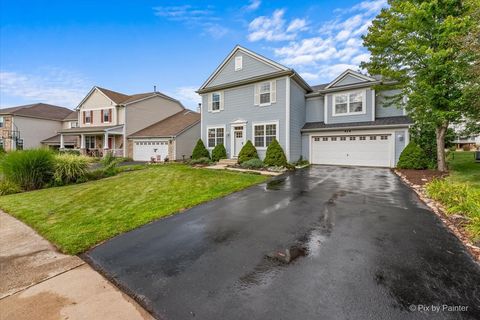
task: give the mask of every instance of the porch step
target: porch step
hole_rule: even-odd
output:
[[[238,160],[236,159],[223,159],[219,160],[218,164],[225,165],[233,165],[237,164]]]

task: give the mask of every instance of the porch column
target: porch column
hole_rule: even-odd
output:
[[[80,152],[81,154],[85,154],[86,153],[85,146],[85,136],[86,135],[82,134],[80,136]]]
[[[62,134],[60,134],[60,150],[63,150],[64,148],[64,135]]]
[[[105,132],[104,137],[104,157],[108,151],[109,147],[108,146],[108,139],[109,135],[108,132]]]

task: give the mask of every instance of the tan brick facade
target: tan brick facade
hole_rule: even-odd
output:
[[[0,138],[2,139],[3,143],[3,147],[5,151],[11,151],[13,146],[12,133],[12,116],[6,115],[4,116],[3,117],[3,126],[1,129],[1,134]]]

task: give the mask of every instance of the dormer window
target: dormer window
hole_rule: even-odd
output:
[[[235,71],[237,71],[242,70],[243,66],[243,58],[242,56],[239,56],[235,57]]]
[[[364,114],[366,110],[365,111],[365,106],[364,91],[356,91],[358,92],[340,93],[334,95],[333,115],[336,116],[345,115],[360,114]]]

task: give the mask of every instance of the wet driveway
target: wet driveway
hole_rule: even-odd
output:
[[[260,185],[196,207],[183,213],[155,222],[115,238],[95,248],[86,254],[87,259],[130,294],[134,296],[159,319],[471,319],[480,319],[480,268],[470,257],[459,242],[398,178],[387,169],[313,166],[266,184]]]

